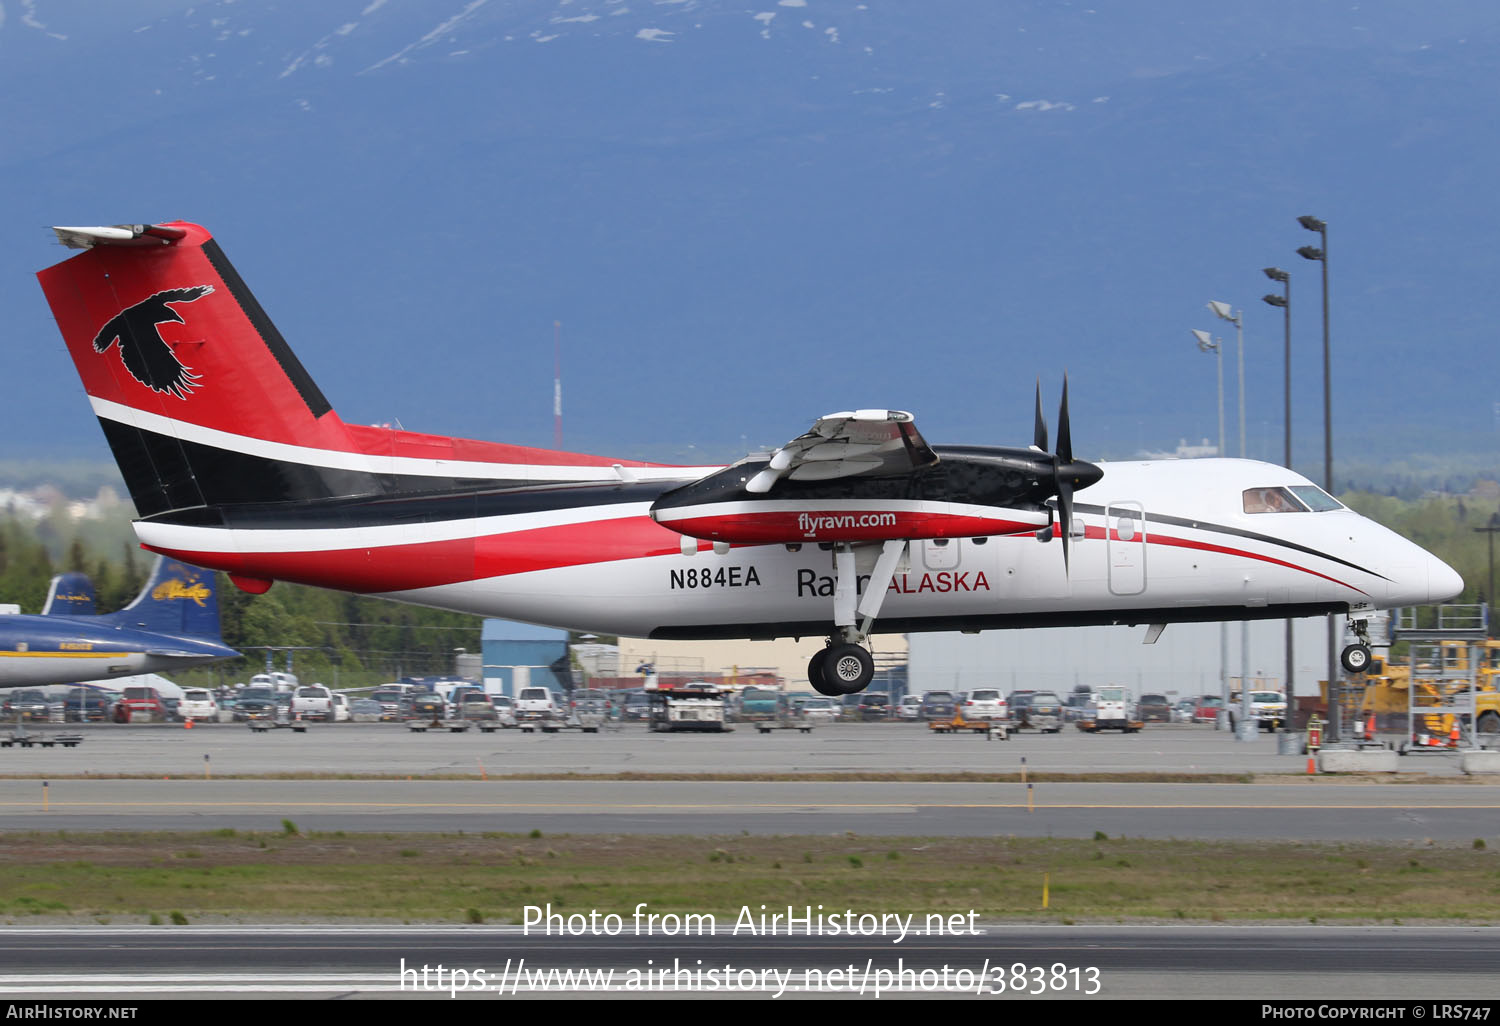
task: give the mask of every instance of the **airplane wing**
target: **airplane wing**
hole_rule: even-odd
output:
[[[783,476],[793,480],[828,480],[866,474],[895,474],[906,473],[937,463],[938,457],[915,428],[913,415],[903,411],[877,410],[859,410],[829,414],[819,419],[809,431],[776,450],[767,467],[756,474],[745,486],[750,493],[765,493]]]

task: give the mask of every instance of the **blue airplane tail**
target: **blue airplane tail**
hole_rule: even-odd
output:
[[[164,557],[158,557],[149,580],[132,603],[120,611],[99,618],[117,626],[141,629],[184,637],[222,642],[214,572]]]
[[[95,616],[95,592],[88,575],[77,572],[70,572],[53,576],[41,615],[72,616]]]

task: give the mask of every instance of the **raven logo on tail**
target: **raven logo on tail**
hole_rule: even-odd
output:
[[[215,291],[211,285],[163,291],[122,311],[105,324],[93,341],[93,349],[102,355],[118,340],[124,366],[137,381],[156,392],[169,393],[183,400],[192,392],[199,377],[181,362],[162,338],[156,326],[165,322],[185,323],[184,318],[168,304],[192,302]]]

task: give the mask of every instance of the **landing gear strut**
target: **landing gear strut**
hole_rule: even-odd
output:
[[[907,545],[905,540],[888,540],[883,543],[866,583],[863,597],[859,593],[859,576],[854,545],[845,541],[834,546],[834,565],[836,580],[834,599],[834,628],[826,648],[814,656],[809,664],[809,681],[818,693],[831,697],[853,694],[864,690],[874,677],[873,658],[865,644],[893,576],[905,556]]]
[[[1368,621],[1363,619],[1350,619],[1350,629],[1360,641],[1356,644],[1346,646],[1342,651],[1340,660],[1345,671],[1351,674],[1363,674],[1368,670],[1372,661],[1372,652],[1368,630]]]

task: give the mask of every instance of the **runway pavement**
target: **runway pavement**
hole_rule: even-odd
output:
[[[36,778],[0,780],[0,829],[278,829],[284,817],[312,830],[575,832],[700,834],[845,832],[926,836],[1113,836],[1470,842],[1478,836],[1493,842],[1500,819],[1500,787],[1460,779],[1454,756],[1414,756],[1404,760],[1417,775],[1391,784],[1282,776],[1275,783],[1213,784],[1033,782],[1039,772],[1171,772],[1288,774],[1305,769],[1305,757],[1278,755],[1271,737],[1240,743],[1205,727],[1171,726],[1132,735],[1021,735],[1005,743],[974,736],[935,736],[919,726],[900,724],[833,725],[810,734],[653,735],[636,726],[605,734],[414,734],[394,725],[337,725],[259,735],[229,724],[189,730],[165,726],[94,728],[78,749],[0,749],[0,772],[35,772]],[[496,780],[513,773],[872,772],[1021,771],[1023,764],[1032,783],[808,781]],[[225,779],[236,774],[305,773],[310,779]],[[336,779],[335,774],[382,774],[394,779]],[[138,779],[93,779],[108,774],[136,774]],[[461,775],[469,779],[423,779],[424,775]]]
[[[1491,1002],[1500,999],[1500,978],[1491,970],[1500,954],[1500,933],[1482,928],[979,925],[965,935],[829,935],[809,929],[750,937],[726,920],[688,937],[634,931],[627,916],[618,936],[563,937],[509,927],[14,928],[0,934],[0,998],[122,1002],[163,997],[429,998],[501,1001],[532,997],[750,997],[771,1000],[817,997],[1003,999],[1230,998],[1256,1002],[1321,1000]]]
[[[1202,724],[1149,725],[1141,733],[1085,735],[1069,727],[1058,734],[1014,733],[1008,741],[990,741],[980,734],[938,735],[916,723],[833,724],[806,734],[785,730],[763,735],[746,724],[727,734],[652,734],[636,723],[598,734],[565,731],[558,734],[410,732],[397,724],[311,724],[305,734],[283,729],[258,735],[237,724],[215,724],[184,730],[181,725],[89,725],[81,729],[85,739],[76,749],[0,749],[0,774],[139,773],[201,777],[206,768],[219,774],[310,773],[459,774],[674,772],[1018,772],[1024,763],[1031,772],[1302,773],[1306,756],[1277,754],[1275,739],[1266,733],[1244,743]],[[1437,777],[1460,776],[1456,755],[1427,754],[1402,758],[1401,770]],[[78,726],[29,728],[38,733],[78,732]]]

